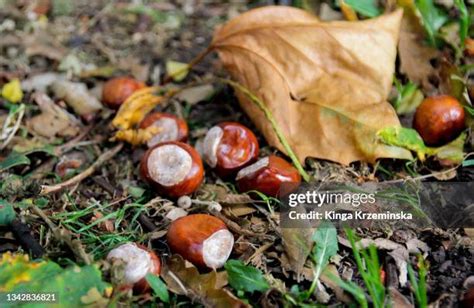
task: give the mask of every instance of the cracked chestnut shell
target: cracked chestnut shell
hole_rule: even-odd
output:
[[[161,143],[147,150],[142,158],[140,166],[140,173],[143,179],[147,181],[158,193],[166,196],[176,198],[181,196],[190,194],[196,190],[203,180],[204,174],[202,161],[197,151],[189,145],[181,142],[174,141]]]
[[[203,144],[203,158],[210,167],[214,169],[219,176],[224,177],[234,176],[239,170],[255,161],[257,159],[259,151],[259,145],[256,137],[250,129],[236,122],[223,122],[211,128],[206,135]]]
[[[301,182],[301,177],[297,169],[287,161],[275,155],[271,155],[257,161],[257,162],[239,171],[236,178],[237,185],[240,192],[245,192],[253,190],[259,191],[265,194],[265,195],[274,197],[283,196],[297,189]]]
[[[463,130],[465,126],[465,113],[461,104],[453,97],[446,95],[441,95],[430,97],[425,99],[416,110],[413,122],[413,127],[420,135],[426,144],[430,146],[439,146],[454,140]]]
[[[107,260],[118,259],[122,260],[125,264],[123,281],[125,285],[121,286],[123,289],[133,288],[133,291],[138,294],[142,294],[147,292],[151,289],[145,278],[146,275],[150,273],[159,276],[161,269],[161,262],[158,256],[152,251],[146,248],[145,246],[130,242],[121,245],[111,250],[106,257]]]
[[[232,234],[227,228],[224,222],[217,217],[206,214],[193,214],[178,219],[172,222],[167,233],[167,238],[168,244],[172,252],[180,255],[185,259],[197,266],[203,268],[217,269],[223,266],[229,257],[232,251],[234,242],[234,238]]]
[[[172,114],[159,112],[155,112],[148,115],[144,118],[140,124],[140,128],[144,129],[151,126],[157,126],[161,130],[151,138],[147,143],[147,147],[152,147],[158,144],[163,142],[174,141],[178,141],[185,142],[188,137],[188,126],[186,122],[182,119]]]
[[[118,109],[129,96],[135,91],[145,87],[145,84],[130,77],[117,77],[107,81],[103,86],[102,93],[102,102],[107,106],[112,109]]]

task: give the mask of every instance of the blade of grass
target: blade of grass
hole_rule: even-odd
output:
[[[237,89],[246,95],[254,104],[260,108],[271,125],[280,142],[284,148],[294,165],[301,175],[306,182],[310,181],[310,176],[306,172],[293,151],[276,121],[271,112],[261,100],[254,94],[250,90],[238,83],[228,79],[219,78],[218,80],[224,83],[228,84]]]

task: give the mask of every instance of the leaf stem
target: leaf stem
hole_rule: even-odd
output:
[[[177,71],[172,74],[165,76],[163,83],[166,84],[172,81],[175,76],[178,76],[183,73],[190,70],[197,64],[213,50],[213,46],[211,45],[203,51],[201,52],[194,58],[183,68]]]
[[[267,107],[262,100],[261,100],[254,94],[248,89],[242,85],[234,81],[227,79],[222,78],[218,78],[218,80],[224,83],[228,84],[237,89],[243,93],[256,105],[261,109],[265,116],[272,126],[273,129],[283,147],[292,161],[294,165],[301,175],[307,183],[310,179],[309,174],[305,171],[289,144],[282,132],[271,112]]]

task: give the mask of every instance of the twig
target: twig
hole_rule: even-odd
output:
[[[238,224],[217,211],[211,211],[212,214],[222,220],[227,226],[230,229],[236,233],[247,236],[252,237],[270,238],[270,236],[266,234],[263,234],[255,233],[249,230],[240,227]]]
[[[76,257],[76,258],[81,260],[87,265],[92,263],[91,257],[87,254],[80,240],[72,238],[71,232],[63,228],[61,228],[55,225],[41,209],[34,205],[31,205],[30,207],[34,213],[41,217],[52,231],[54,236],[59,242],[64,243],[69,247]]]
[[[163,81],[164,85],[172,81],[176,75],[177,76],[178,76],[191,69],[197,64],[213,50],[213,46],[209,46],[209,47],[200,53],[193,59],[184,68],[177,71],[170,75],[166,76],[165,77]]]
[[[403,179],[392,180],[380,182],[380,183],[385,184],[389,184],[404,183],[410,181],[416,181],[423,180],[441,175],[445,174],[449,174],[450,172],[454,171],[462,165],[458,165],[454,167],[443,171],[438,172],[434,172],[429,174],[416,177],[411,177]]]
[[[19,128],[25,112],[25,105],[21,104],[18,110],[18,111],[11,115],[16,115],[18,112],[18,116],[15,123],[11,129],[8,129],[8,125],[9,126],[11,121],[11,117],[9,115],[5,122],[3,128],[2,134],[0,137],[1,138],[6,140],[0,145],[0,150],[4,149],[10,142],[15,135]],[[3,135],[4,132],[6,136]]]
[[[123,147],[123,143],[119,143],[113,148],[99,156],[95,162],[89,167],[79,174],[68,180],[64,182],[54,185],[42,185],[40,195],[45,195],[57,192],[68,187],[79,183],[91,175],[105,162],[109,160],[117,154]]]

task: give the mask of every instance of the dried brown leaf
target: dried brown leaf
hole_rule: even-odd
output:
[[[320,278],[323,283],[333,290],[335,295],[338,300],[343,302],[347,304],[351,303],[351,299],[337,283],[331,277],[333,276],[341,278],[337,269],[333,264],[328,264],[322,273]]]
[[[55,136],[74,136],[78,134],[80,129],[80,122],[75,117],[59,106],[54,103],[46,94],[37,91],[34,95],[34,99],[38,105],[42,113],[32,118],[28,122],[28,127],[40,136],[51,138]]]
[[[315,229],[310,228],[282,228],[281,233],[283,244],[285,249],[285,253],[288,258],[289,264],[292,270],[299,275],[302,273],[306,260],[311,250],[313,243],[311,239]]]
[[[314,157],[332,160],[345,164],[358,160],[373,161],[378,157],[411,158],[411,154],[402,149],[378,144],[375,133],[384,126],[400,126],[397,115],[387,100],[391,87],[395,64],[397,42],[402,14],[401,10],[382,17],[360,22],[321,22],[311,14],[295,8],[269,6],[244,13],[230,21],[215,33],[211,47],[218,52],[220,59],[233,78],[265,102],[299,160],[303,162],[306,157]],[[272,127],[259,108],[250,101],[242,93],[238,92],[239,101],[244,109],[272,146],[284,151]]]
[[[186,262],[179,256],[175,255],[166,261],[166,266],[161,276],[165,281],[170,291],[181,295],[185,295],[207,307],[225,307],[229,308],[240,307],[249,307],[245,303],[223,288],[227,283],[225,275],[216,273],[215,271],[205,274],[200,274],[198,270],[192,265],[187,266]]]
[[[57,80],[52,83],[51,87],[56,97],[62,99],[73,109],[75,113],[81,116],[89,116],[95,114],[103,108],[101,103],[94,96],[90,94],[85,84],[81,83],[77,83],[71,82],[64,80]]]
[[[395,288],[390,286],[389,291],[390,297],[392,304],[393,307],[404,308],[413,308],[414,306],[408,299]]]
[[[433,91],[433,85],[429,82],[429,77],[436,74],[435,69],[431,64],[431,60],[439,56],[439,52],[425,43],[425,39],[423,27],[421,26],[418,18],[415,14],[413,4],[411,3],[404,8],[404,14],[401,25],[400,37],[398,49],[400,61],[400,72],[404,74],[412,81],[422,86],[427,91]]]

